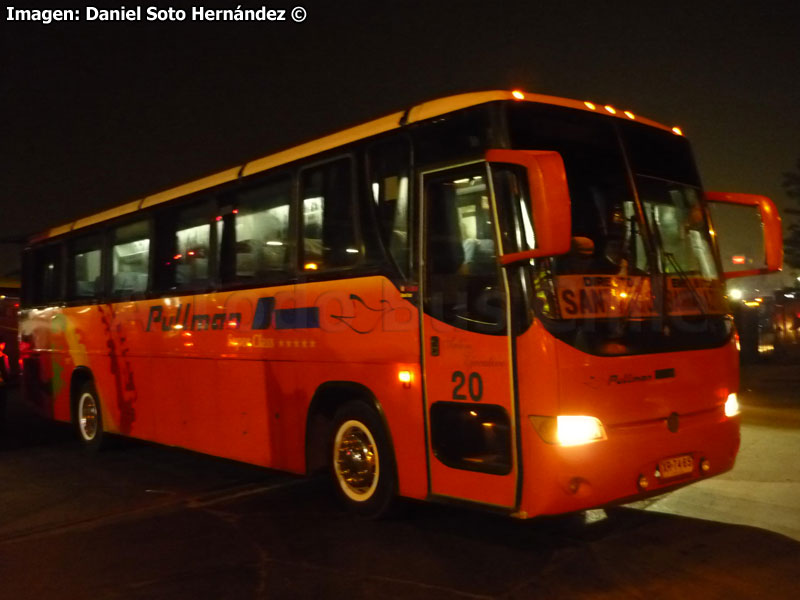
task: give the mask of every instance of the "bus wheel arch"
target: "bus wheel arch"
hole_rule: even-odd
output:
[[[365,517],[378,517],[388,513],[397,494],[397,473],[394,450],[389,429],[380,404],[368,388],[352,382],[328,382],[316,390],[308,414],[306,436],[306,461],[308,474],[328,468],[337,494],[353,512]],[[350,466],[359,465],[364,471],[356,483],[343,474],[345,461]],[[350,453],[347,447],[354,447],[354,452]]]
[[[70,384],[70,401],[72,422],[79,440],[88,451],[96,451],[103,447],[105,435],[103,420],[103,412],[100,399],[96,389],[92,372],[87,367],[77,367],[73,372]]]

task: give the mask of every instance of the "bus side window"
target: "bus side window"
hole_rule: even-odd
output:
[[[369,197],[373,205],[380,236],[383,246],[390,254],[403,275],[409,276],[409,250],[410,246],[409,233],[410,212],[409,207],[410,173],[410,145],[404,138],[379,144],[368,151],[367,161],[368,167]]]
[[[290,175],[279,175],[238,193],[235,200],[233,233],[235,237],[233,256],[234,266],[232,277],[237,281],[277,282],[288,274],[288,266],[290,243],[290,210],[292,194],[292,180]]]
[[[34,259],[34,278],[33,305],[43,305],[57,302],[63,299],[62,288],[63,268],[62,245],[54,244],[35,250]]]
[[[95,234],[76,239],[70,244],[69,253],[69,267],[67,280],[68,290],[68,298],[72,300],[91,299],[99,298],[103,294],[102,265],[103,234]]]
[[[479,166],[453,170],[432,177],[426,183],[427,218],[425,307],[427,312],[436,318],[462,329],[489,334],[503,334],[505,330],[504,296],[497,259],[493,219],[485,170]]]
[[[315,167],[305,169],[301,174],[301,190],[303,225],[302,263],[306,271],[313,271],[352,266],[359,262],[361,251],[356,235],[356,215],[352,191],[352,164],[350,158],[343,158]]]
[[[154,289],[161,292],[170,292],[174,291],[195,292],[205,291],[209,287],[213,265],[213,241],[211,224],[214,220],[216,213],[216,203],[212,200],[206,199],[186,206],[169,209],[158,214],[155,220],[155,260]]]
[[[149,271],[150,231],[149,221],[143,220],[119,227],[113,231],[111,259],[112,275],[112,297],[121,298],[143,293],[148,289]]]

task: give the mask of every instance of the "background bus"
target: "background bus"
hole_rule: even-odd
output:
[[[19,357],[17,339],[17,328],[19,305],[19,281],[8,278],[0,278],[0,431],[4,425],[6,408],[6,395],[9,387],[17,383],[19,372]]]
[[[108,431],[299,473],[330,467],[341,497],[360,514],[381,514],[398,496],[481,505],[522,517],[575,510],[664,491],[731,468],[738,448],[737,357],[714,232],[709,226],[707,199],[752,211],[765,227],[766,271],[780,268],[780,219],[767,198],[725,194],[704,197],[688,144],[681,133],[614,107],[517,92],[479,92],[435,100],[45,232],[33,240],[24,255],[24,309],[20,323],[26,397],[46,415],[73,423],[87,447],[98,447]]]

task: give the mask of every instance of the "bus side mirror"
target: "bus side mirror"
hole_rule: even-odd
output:
[[[527,172],[535,243],[535,249],[501,255],[500,262],[504,265],[536,258],[560,255],[569,252],[571,245],[571,205],[564,164],[559,153],[552,151],[530,151],[493,149],[486,152],[486,160],[491,163],[504,163],[524,166]]]
[[[706,192],[705,197],[711,215],[712,231],[717,237],[723,262],[724,278],[728,279],[776,272],[782,270],[783,254],[783,244],[781,218],[773,201],[765,196],[738,193]],[[751,235],[756,226],[761,234],[755,241]],[[726,269],[726,263],[730,260],[730,270]]]

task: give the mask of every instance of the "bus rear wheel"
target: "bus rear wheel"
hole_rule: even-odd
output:
[[[388,514],[394,503],[397,488],[393,453],[382,422],[375,410],[360,402],[349,402],[338,410],[334,418],[333,435],[330,458],[332,475],[337,493],[352,512],[364,518],[377,518]]]
[[[97,451],[103,446],[104,436],[102,413],[99,399],[93,382],[87,381],[81,385],[76,398],[74,408],[74,423],[79,439],[86,449],[92,451]]]

